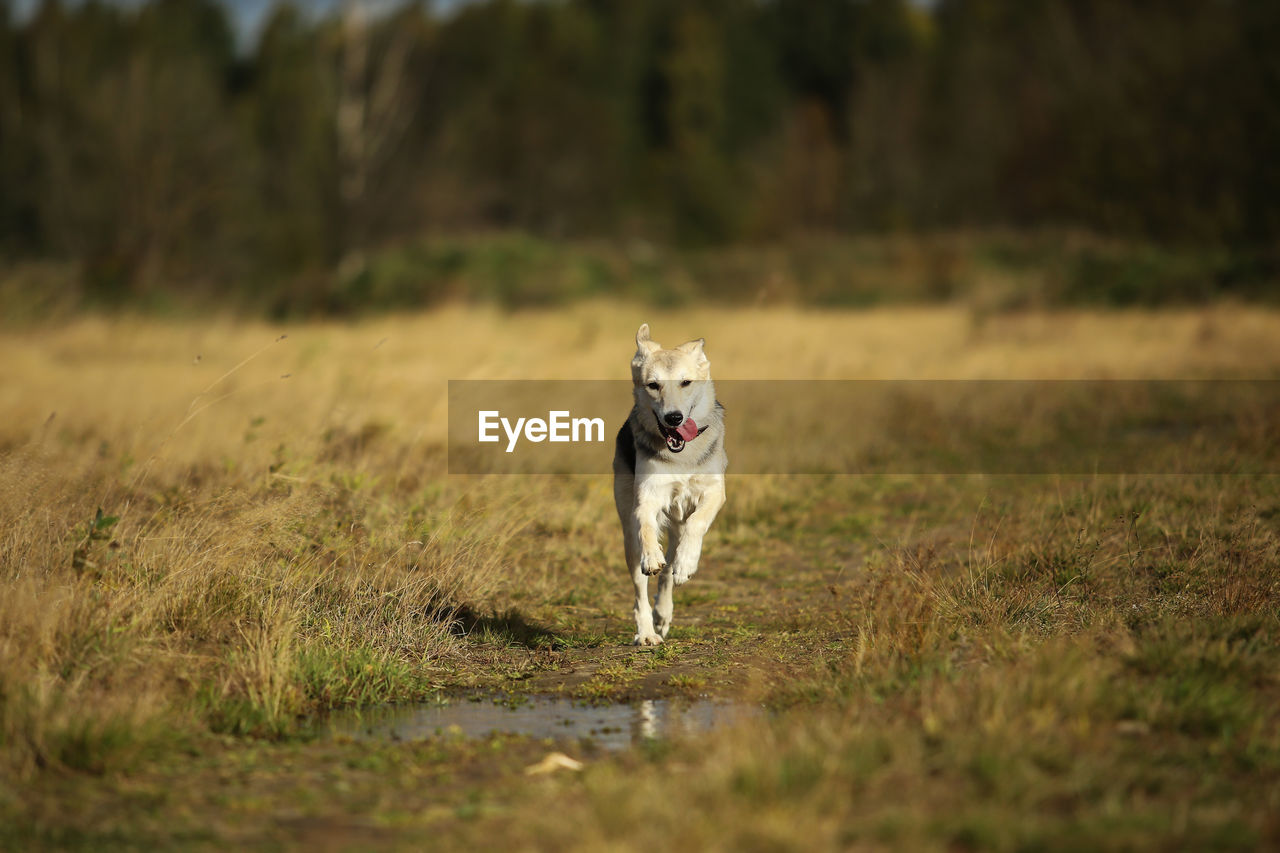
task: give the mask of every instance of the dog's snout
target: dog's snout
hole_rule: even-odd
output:
[[[684,421],[684,416],[682,412],[678,411],[672,411],[664,415],[663,418],[667,425],[674,427],[680,426]]]

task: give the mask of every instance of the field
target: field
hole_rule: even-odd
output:
[[[1251,306],[1131,311],[980,312],[954,307],[827,311],[688,308],[667,313],[591,301],[553,311],[500,312],[471,307],[326,325],[89,316],[0,334],[0,845],[12,848],[369,847],[756,850],[904,847],[915,849],[1252,848],[1280,845],[1280,481],[1271,475],[736,476],[695,580],[677,591],[674,633],[657,651],[632,649],[630,605],[608,477],[446,477],[446,380],[464,378],[625,379],[635,326],[646,320],[666,345],[705,335],[715,378],[1274,378],[1280,375],[1280,312]],[[693,741],[654,741],[622,753],[506,735],[373,743],[315,737],[311,722],[330,709],[466,694],[507,698],[551,693],[589,702],[707,694],[761,704],[768,713]],[[580,773],[524,774],[554,748],[586,763]]]

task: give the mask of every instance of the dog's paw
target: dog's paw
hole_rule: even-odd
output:
[[[682,585],[691,579],[697,569],[696,565],[692,567],[685,566],[678,563],[673,567],[672,576],[673,583],[678,586]]]
[[[641,553],[639,568],[642,574],[648,576],[658,575],[666,566],[665,559],[660,555],[649,556]]]
[[[665,639],[669,632],[671,623],[671,619],[670,615],[665,617],[655,608],[652,615],[656,633]]]
[[[640,646],[655,646],[663,644],[663,638],[655,633],[647,633],[645,634],[637,634],[633,641],[633,645]]]

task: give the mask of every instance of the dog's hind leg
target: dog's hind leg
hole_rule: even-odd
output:
[[[672,523],[668,529],[668,540],[666,550],[667,567],[659,574],[656,600],[652,616],[656,632],[665,640],[670,629],[673,613],[673,590],[675,586],[671,567],[680,541],[680,524]]]

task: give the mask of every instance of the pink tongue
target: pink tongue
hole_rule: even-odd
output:
[[[682,439],[687,442],[693,439],[697,436],[697,425],[693,419],[690,418],[685,420],[683,424],[677,430]]]

